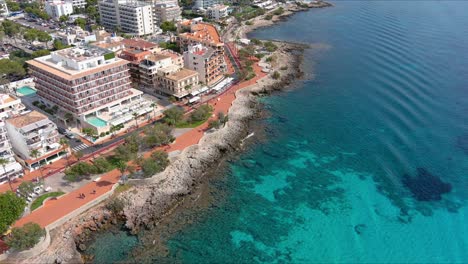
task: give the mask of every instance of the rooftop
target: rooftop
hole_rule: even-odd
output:
[[[145,59],[152,61],[157,62],[155,61],[160,61],[166,59],[171,58],[170,56],[162,54],[153,54],[149,56]]]
[[[200,42],[208,42],[216,44],[220,44],[224,43],[221,40],[217,30],[216,29],[212,24],[204,23],[198,23],[196,24],[192,24],[191,27],[191,33],[184,33],[180,34],[180,36]]]
[[[36,67],[67,80],[71,80],[92,74],[118,66],[127,64],[128,62],[119,58],[114,58],[106,60],[104,57],[104,61],[98,59],[102,56],[113,52],[102,48],[89,46],[84,49],[75,47],[53,52],[49,55],[37,58],[27,61],[28,64]],[[81,69],[77,69],[77,63],[83,63],[89,60],[89,63],[82,65]],[[98,61],[102,63],[100,65]]]
[[[199,74],[195,71],[184,68],[182,68],[182,69],[167,76],[166,78],[172,80],[177,81],[182,80],[196,75]]]
[[[4,104],[6,104],[17,101],[18,99],[8,94],[0,94],[0,106]]]
[[[52,54],[56,54],[62,56],[63,58],[70,59],[70,60],[78,62],[100,57],[105,55],[106,54],[111,52],[107,50],[99,47],[91,46],[87,46],[89,47],[84,47],[82,48],[78,47],[68,48],[53,52]],[[43,58],[45,57],[41,57],[38,59]]]
[[[38,122],[42,120],[48,119],[48,117],[41,113],[36,111],[32,111],[24,115],[8,119],[7,122],[17,128],[22,128],[27,126]]]
[[[143,50],[147,50],[158,47],[158,44],[143,40],[144,39],[124,39],[122,41],[126,48],[133,48]]]

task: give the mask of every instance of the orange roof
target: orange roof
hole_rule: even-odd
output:
[[[216,44],[220,44],[224,43],[221,40],[217,30],[216,29],[212,24],[204,23],[200,23],[196,24],[193,24],[191,28],[192,33],[183,33],[179,36],[183,37],[197,41],[202,42],[213,42]]]
[[[148,56],[152,54],[150,51],[144,51],[132,49],[125,49],[120,55],[119,57],[126,60],[133,62],[138,62],[138,63],[143,60],[146,56]]]
[[[36,111],[32,111],[24,115],[8,119],[7,122],[16,127],[17,128],[21,128],[26,126],[48,118],[48,117],[41,113]]]
[[[124,39],[122,41],[127,48],[138,48],[136,49],[146,50],[154,48],[159,46],[155,43],[146,41],[142,39]]]

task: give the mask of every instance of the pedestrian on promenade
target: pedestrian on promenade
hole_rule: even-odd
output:
[[[84,193],[81,195],[83,195],[83,199],[86,197]]]
[[[92,194],[96,194],[96,190],[94,189],[93,188]]]

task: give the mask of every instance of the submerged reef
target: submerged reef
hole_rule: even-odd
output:
[[[442,194],[449,193],[452,188],[451,184],[444,182],[437,176],[430,173],[424,168],[417,168],[417,173],[416,177],[412,177],[406,174],[403,176],[402,181],[405,186],[409,189],[415,198],[419,201],[437,201],[442,199]]]

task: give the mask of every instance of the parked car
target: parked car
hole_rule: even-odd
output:
[[[65,136],[66,137],[70,139],[74,139],[75,138],[74,134],[67,130],[64,134]]]
[[[58,126],[58,131],[60,134],[64,134],[68,131],[66,129],[59,127]]]

